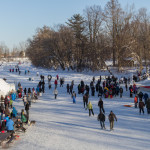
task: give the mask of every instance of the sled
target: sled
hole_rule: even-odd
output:
[[[134,107],[131,105],[123,105],[126,107]]]

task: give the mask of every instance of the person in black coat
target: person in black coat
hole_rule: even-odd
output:
[[[27,91],[26,87],[24,90],[24,95],[26,95]]]
[[[106,129],[105,126],[105,117],[104,113],[100,112],[99,116],[98,114],[98,119],[100,122],[101,127],[102,129]]]
[[[98,105],[100,110],[100,112],[106,113],[105,112],[103,105],[103,101],[100,97],[99,103],[98,101]]]
[[[95,87],[93,87],[95,86],[91,87],[92,92],[91,90],[92,93],[90,94],[93,96],[95,96]]]
[[[143,93],[141,92],[137,95],[139,96],[139,100],[142,100],[143,96]]]
[[[31,90],[32,89],[28,88],[28,94],[31,94]]]
[[[70,93],[69,88],[70,88],[69,84],[67,84],[67,93],[71,94]]]
[[[119,90],[120,92],[120,98],[122,98],[123,90],[123,88],[121,86]]]
[[[27,102],[25,106],[25,108],[27,116],[27,122],[29,119],[29,103]]]

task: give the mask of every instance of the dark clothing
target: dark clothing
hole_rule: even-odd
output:
[[[85,109],[85,104],[87,108],[88,102],[88,95],[85,94],[83,97],[83,101],[84,107]]]
[[[25,107],[25,110],[29,110],[29,103],[27,103]]]
[[[103,107],[103,101],[101,100],[99,100],[98,105],[100,109],[100,113],[102,111],[104,114],[105,112],[105,111]]]
[[[91,111],[94,117],[94,114],[93,109],[89,109],[89,116],[91,116]]]
[[[140,115],[142,110],[143,114],[144,114],[144,103],[145,102],[141,101],[139,103],[139,111]]]
[[[104,128],[105,130],[105,122],[104,124],[105,120],[105,115],[102,113],[101,112],[98,116],[98,118],[100,122],[100,123],[102,130]]]

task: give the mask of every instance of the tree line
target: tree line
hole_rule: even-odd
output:
[[[113,66],[118,67],[118,71],[127,64],[126,60],[136,60],[142,70],[143,60],[147,69],[149,64],[150,48],[150,17],[146,9],[142,8],[137,11],[131,6],[126,7],[126,9],[123,9],[118,1],[119,0],[109,0],[103,9],[99,6],[94,5],[83,10],[83,14],[74,14],[71,18],[67,20],[65,24],[60,24],[53,28],[45,25],[44,27],[38,28],[35,34],[32,38],[28,40],[28,46],[26,51],[28,56],[31,60],[34,65],[39,67],[52,68],[58,69],[59,68],[65,70],[66,68],[78,71],[89,70],[96,71],[108,66],[105,61],[112,60]]]

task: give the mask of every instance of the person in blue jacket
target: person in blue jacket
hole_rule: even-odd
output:
[[[3,119],[7,122],[8,121],[10,116],[7,116]]]
[[[13,112],[13,117],[16,117],[17,115],[17,111],[15,107],[13,107],[12,114]]]
[[[12,132],[13,134],[14,130],[14,125],[13,127],[14,123],[12,119],[9,119],[6,123],[7,132]]]
[[[145,103],[146,106],[147,102],[147,101],[149,97],[147,93],[146,92],[143,96]]]

